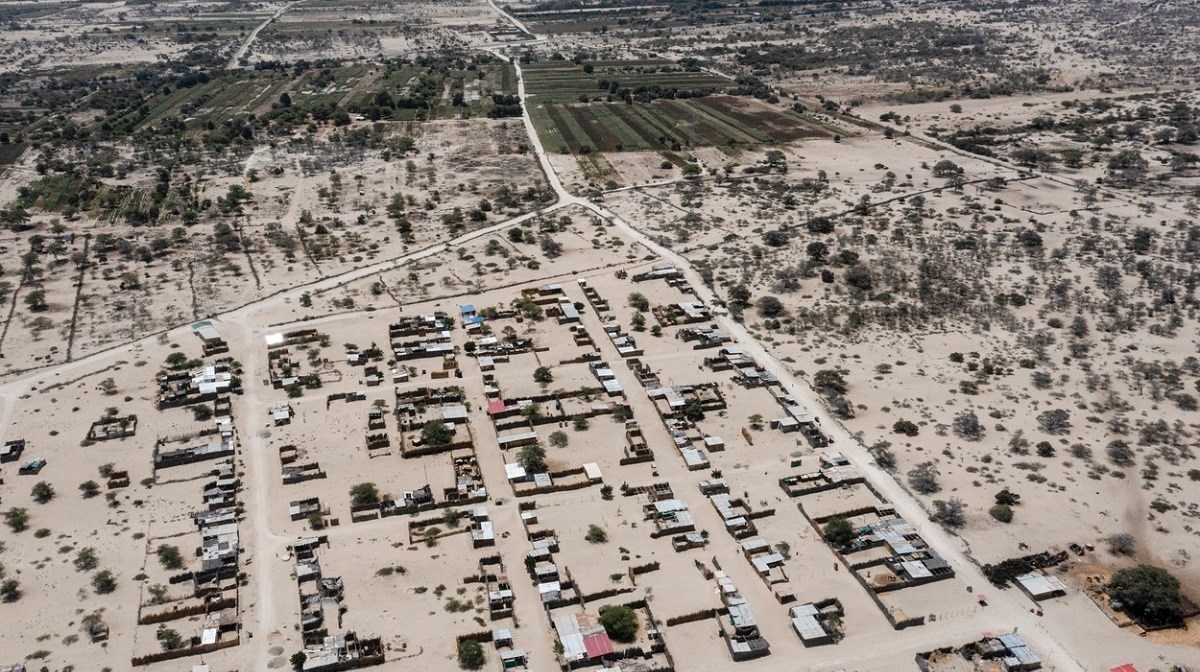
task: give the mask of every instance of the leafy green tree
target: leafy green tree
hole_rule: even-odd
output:
[[[98,566],[98,557],[94,548],[90,547],[86,547],[78,551],[73,563],[77,571],[90,571]]]
[[[0,599],[4,602],[13,602],[17,600],[21,597],[20,582],[15,579],[9,579],[0,584]]]
[[[41,504],[45,504],[54,498],[56,494],[54,489],[47,481],[40,481],[31,488],[31,495],[35,501]]]
[[[1012,522],[1014,515],[1011,505],[1001,504],[997,504],[989,509],[989,514],[996,520],[1006,524]]]
[[[485,653],[483,648],[478,641],[472,639],[468,639],[459,644],[457,654],[459,664],[463,669],[476,670],[482,668],[485,662]]]
[[[161,544],[156,548],[156,553],[160,562],[165,569],[172,570],[181,569],[184,565],[183,557],[178,547],[173,545]]]
[[[919,433],[919,427],[913,422],[906,420],[899,420],[893,424],[893,432],[899,434],[911,437],[916,437]]]
[[[100,491],[100,486],[95,480],[89,480],[80,484],[79,488],[84,498],[88,498],[95,497]]]
[[[522,447],[518,454],[517,459],[518,463],[529,473],[533,474],[540,473],[544,473],[548,471],[548,466],[545,459],[546,455],[545,449],[538,444],[532,444]]]
[[[1009,488],[1005,488],[995,494],[995,502],[1000,505],[1010,506],[1014,506],[1018,504],[1021,497],[1019,494],[1013,493]]]
[[[785,307],[781,301],[776,297],[768,295],[759,298],[756,305],[760,316],[766,318],[773,318],[778,317],[785,312]]]
[[[832,545],[839,548],[847,545],[853,541],[858,536],[851,522],[842,517],[836,517],[826,523],[823,532],[826,540]]]
[[[426,445],[435,446],[447,445],[453,441],[454,436],[454,432],[451,428],[447,427],[445,422],[437,420],[431,420],[423,425],[421,431],[422,443]]]
[[[814,376],[812,384],[822,392],[832,392],[840,394],[845,394],[848,390],[848,385],[840,372],[836,370],[829,369],[819,370]]]
[[[110,570],[102,570],[94,575],[92,581],[93,588],[97,594],[109,594],[115,591],[117,586],[116,578]]]
[[[1119,569],[1112,577],[1107,585],[1107,591],[1110,597],[1121,604],[1121,608],[1142,623],[1153,626],[1177,623],[1181,618],[1183,612],[1179,581],[1163,568],[1146,565],[1139,565],[1135,567]]]
[[[377,486],[371,482],[364,482],[351,487],[349,492],[353,505],[357,506],[361,506],[378,503],[380,496]]]
[[[613,605],[600,608],[599,620],[609,636],[615,641],[625,643],[632,643],[636,638],[639,626],[638,614],[632,608],[622,605]]]
[[[608,534],[603,528],[594,524],[588,526],[588,531],[585,535],[585,540],[593,544],[600,544],[608,542]]]
[[[533,378],[535,382],[545,385],[551,383],[554,379],[551,370],[545,366],[540,366],[533,372]]]
[[[26,509],[15,507],[5,513],[5,522],[13,532],[21,532],[28,528],[29,515]]]

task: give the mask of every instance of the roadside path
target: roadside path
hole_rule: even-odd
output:
[[[234,52],[226,66],[226,70],[240,68],[240,60],[246,54],[261,31],[273,22],[280,18],[288,11],[294,7],[306,1],[307,0],[294,0],[281,8],[252,30],[250,34],[243,41]]]

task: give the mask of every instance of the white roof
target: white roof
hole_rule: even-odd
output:
[[[1030,594],[1035,596],[1048,595],[1052,595],[1058,592],[1065,592],[1066,588],[1064,584],[1057,577],[1049,576],[1035,572],[1031,572],[1015,578]]]
[[[599,466],[595,463],[587,463],[582,466],[588,479],[599,479],[603,477]]]
[[[516,480],[521,480],[526,478],[527,474],[524,468],[518,463],[509,463],[505,465],[506,475],[507,479],[511,481]]]
[[[273,346],[281,344],[284,342],[284,337],[282,333],[276,333],[270,334],[264,337],[265,344],[268,346]]]

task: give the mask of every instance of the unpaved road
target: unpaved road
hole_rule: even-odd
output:
[[[246,54],[261,31],[288,11],[294,7],[306,1],[307,0],[294,0],[278,10],[255,28],[250,33],[237,48],[227,64],[225,69],[236,69],[240,67],[240,61]]]

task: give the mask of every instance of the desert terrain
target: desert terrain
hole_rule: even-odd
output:
[[[1175,670],[1200,669],[1200,422],[1197,295],[1200,110],[1194,2],[789,3],[396,1],[3,0],[0,69],[0,579],[0,670],[569,670]]]

